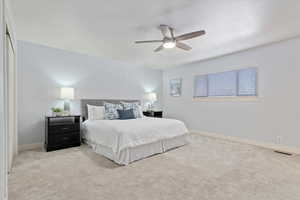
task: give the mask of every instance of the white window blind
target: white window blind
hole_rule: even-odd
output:
[[[208,82],[207,75],[202,75],[204,76],[196,76],[194,82],[194,97],[207,97],[208,95]]]
[[[248,68],[250,69],[239,70],[238,73],[238,95],[241,96],[256,96],[257,94],[257,72],[256,68]]]
[[[224,72],[212,74],[201,75],[195,76],[194,83],[194,97],[206,97],[213,96],[211,97],[222,96],[257,96],[257,68],[248,68],[239,70]]]
[[[237,78],[236,71],[231,71],[227,72],[213,74],[209,74],[208,77],[208,86],[209,84],[208,96],[236,96],[237,88]]]

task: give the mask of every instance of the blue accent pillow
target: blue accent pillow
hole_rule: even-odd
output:
[[[123,106],[120,104],[115,104],[107,102],[104,102],[104,118],[110,120],[118,119],[119,117],[117,110],[119,109],[123,109]]]
[[[123,106],[124,110],[133,109],[133,110],[135,117],[136,118],[140,118],[142,117],[140,113],[139,103],[137,102],[131,102],[133,103],[129,102],[121,102],[122,106]]]
[[[135,115],[134,114],[133,109],[122,110],[118,109],[117,111],[119,116],[119,119],[122,120],[131,119],[135,119]]]

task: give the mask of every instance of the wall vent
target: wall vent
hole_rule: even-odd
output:
[[[284,154],[282,155],[292,156],[294,154],[290,153],[277,150],[274,150],[275,153]]]

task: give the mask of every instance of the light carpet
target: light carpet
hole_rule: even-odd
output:
[[[53,152],[29,151],[21,153],[16,159],[12,173],[9,177],[9,200],[143,200],[264,200],[300,200],[300,156],[287,156],[275,153],[267,149],[217,139],[209,138],[198,135],[191,135],[189,145],[161,154],[135,162],[127,166],[119,166],[105,158],[92,152],[90,148],[84,145],[79,148],[73,148]]]

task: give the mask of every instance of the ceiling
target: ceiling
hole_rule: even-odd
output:
[[[109,59],[113,59],[140,65],[162,69],[185,63],[198,61],[246,49],[260,45],[293,37],[300,34],[300,0],[150,0],[39,0],[11,0],[13,13],[14,14],[18,39],[53,47]],[[188,52],[177,49],[168,49],[154,54],[153,50],[160,44],[134,44],[134,40],[161,39],[161,34],[158,29],[159,24],[166,24],[175,28],[175,36],[188,32],[205,29],[208,34],[185,42],[194,48]]]

